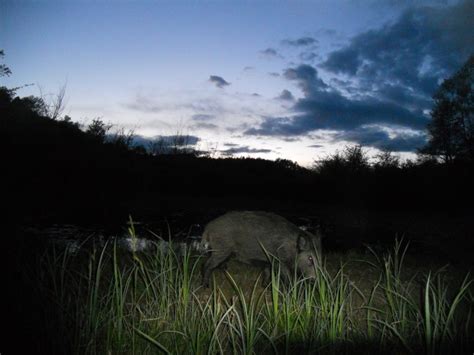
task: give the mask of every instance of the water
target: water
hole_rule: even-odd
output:
[[[58,247],[62,250],[71,255],[77,255],[81,250],[89,248],[92,246],[99,247],[103,247],[107,243],[116,242],[119,248],[132,252],[150,252],[160,249],[164,252],[170,251],[170,242],[172,251],[182,255],[186,250],[204,254],[208,249],[208,245],[201,240],[203,229],[202,225],[196,224],[171,228],[167,223],[165,227],[161,227],[151,224],[143,224],[139,222],[132,222],[135,232],[133,236],[124,227],[121,232],[112,233],[99,229],[86,228],[68,224],[55,224],[45,227],[31,227],[25,228],[24,232],[29,235],[36,237],[49,244]],[[308,230],[310,225],[306,220],[302,223],[299,223],[299,227],[303,230]],[[152,230],[163,231],[162,233],[156,233]]]
[[[170,242],[159,234],[151,233],[136,234],[132,236],[127,232],[113,234],[109,234],[99,229],[90,229],[68,224],[55,224],[47,227],[37,228],[31,227],[25,229],[25,233],[32,236],[37,237],[49,244],[62,250],[71,255],[77,255],[82,249],[91,247],[91,245],[98,247],[103,247],[107,243],[116,242],[119,248],[132,252],[150,252],[160,248],[164,253],[170,250]],[[182,233],[176,233],[171,244],[171,249],[178,253],[184,253],[185,249],[201,253],[205,253],[207,249],[201,241],[201,235],[187,235],[183,236]]]

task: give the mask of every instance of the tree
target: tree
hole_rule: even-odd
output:
[[[465,160],[474,161],[474,55],[472,55],[458,72],[443,82],[434,96],[434,106],[431,114],[432,120],[428,126],[428,130],[429,140],[427,144],[420,152],[441,157],[442,160],[447,163],[457,160]]]
[[[321,174],[335,176],[363,174],[370,169],[369,159],[366,150],[365,152],[361,145],[349,145],[344,147],[343,152],[336,151],[334,154],[315,162],[313,168],[317,172]]]
[[[46,116],[54,120],[59,119],[63,112],[65,108],[65,102],[66,84],[64,84],[58,91],[56,94],[43,95],[41,88],[40,89],[41,97],[46,106],[47,111]]]
[[[2,109],[8,105],[6,104],[9,104],[13,98],[13,92],[5,87],[0,85],[0,109]],[[4,64],[0,64],[0,77],[7,76],[11,75],[11,70]],[[4,51],[0,49],[0,59],[3,59],[4,55]]]
[[[0,77],[7,76],[11,75],[11,71],[8,66],[4,65],[5,64],[0,64]],[[4,51],[2,50],[0,50],[0,58],[1,60],[4,56]]]
[[[97,141],[104,144],[108,131],[112,128],[112,124],[105,124],[102,120],[101,118],[95,118],[89,125],[85,133],[92,137]]]
[[[400,164],[400,156],[396,155],[391,151],[387,149],[382,149],[375,157],[376,160],[374,164],[374,167],[380,169],[395,169],[399,168]]]
[[[135,135],[133,130],[130,130],[126,131],[123,127],[118,129],[117,130],[114,134],[113,134],[108,137],[108,142],[116,146],[117,147],[127,150],[132,150]]]

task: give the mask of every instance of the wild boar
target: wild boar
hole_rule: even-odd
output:
[[[259,211],[234,211],[225,214],[208,223],[203,233],[202,242],[208,245],[211,255],[204,265],[202,271],[203,285],[208,286],[211,273],[218,267],[231,258],[247,264],[265,266],[264,282],[269,280],[272,257],[276,257],[280,262],[281,274],[289,276],[295,271],[306,277],[315,277],[315,264],[320,261],[321,251],[321,234],[319,230],[314,235],[301,229],[281,216],[271,213]]]

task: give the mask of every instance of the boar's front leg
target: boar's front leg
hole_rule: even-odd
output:
[[[222,264],[229,258],[230,254],[231,253],[221,250],[217,251],[216,249],[215,251],[213,251],[210,257],[205,263],[203,267],[202,274],[202,283],[204,287],[209,287],[210,274],[211,275],[213,271],[213,270],[217,268]]]
[[[291,275],[292,275],[290,270],[285,264],[281,263],[278,265],[279,269],[275,269],[273,272],[275,273],[275,277],[279,276],[281,280],[283,280],[287,281],[291,280]],[[264,268],[263,273],[262,286],[264,287],[268,285],[272,280],[272,267],[273,266],[269,265]]]

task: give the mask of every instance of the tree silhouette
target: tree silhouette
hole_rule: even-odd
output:
[[[428,127],[429,140],[427,144],[420,152],[441,157],[444,162],[448,163],[454,160],[465,160],[474,161],[474,54],[467,61],[460,70],[451,77],[445,80],[433,97],[435,101],[434,107],[431,113],[432,120]]]
[[[101,118],[95,118],[89,125],[85,133],[92,137],[97,141],[104,144],[106,136],[108,132],[112,127],[112,126],[113,125],[104,123]]]
[[[315,161],[313,168],[318,173],[325,175],[353,175],[367,172],[370,167],[368,156],[366,152],[361,145],[349,145],[344,147],[343,152],[337,151],[328,157],[318,161]]]
[[[400,156],[396,155],[391,151],[387,149],[383,149],[375,156],[376,160],[374,164],[374,167],[380,169],[395,169],[399,168],[400,164]]]
[[[0,77],[7,76],[9,76],[11,73],[11,69],[10,71],[9,67],[4,64],[0,64]],[[4,55],[4,50],[0,50],[0,59],[2,59],[3,58],[5,54]]]

